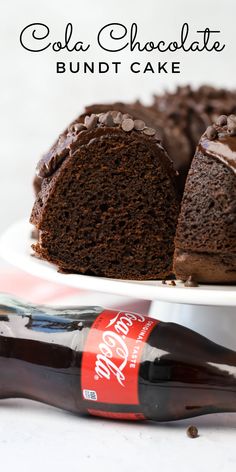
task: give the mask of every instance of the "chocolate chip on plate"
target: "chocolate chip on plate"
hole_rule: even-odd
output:
[[[197,426],[191,425],[187,428],[186,433],[189,438],[195,438],[199,437],[198,430]]]

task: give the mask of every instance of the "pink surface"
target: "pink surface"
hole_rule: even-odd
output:
[[[46,281],[40,278],[35,277],[25,273],[25,272],[7,267],[0,270],[0,292],[4,292],[33,303],[51,304],[56,303],[62,304],[93,305],[99,305],[107,307],[115,307],[140,312],[146,314],[148,313],[149,306],[149,302],[144,300],[137,300],[121,297],[97,293],[84,290],[76,289],[61,285]]]
[[[79,291],[66,286],[60,285],[45,281],[42,279],[26,274],[22,271],[11,269],[7,269],[0,272],[0,291],[12,294],[12,295],[27,299],[35,303],[46,303],[67,297]]]

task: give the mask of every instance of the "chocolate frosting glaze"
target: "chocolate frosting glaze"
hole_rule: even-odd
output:
[[[143,120],[133,119],[130,115],[115,111],[109,111],[109,112],[85,116],[83,123],[75,122],[61,135],[50,151],[43,156],[39,162],[36,169],[36,178],[43,179],[52,176],[54,172],[58,169],[67,156],[72,155],[77,148],[84,145],[105,134],[109,133],[120,132],[128,133],[133,132],[141,134],[146,138],[152,140],[159,146],[161,146],[159,136],[156,130],[147,126]]]
[[[220,123],[226,121],[225,125],[221,126],[216,122],[212,127],[208,127],[207,131],[203,134],[201,138],[198,146],[198,150],[204,153],[221,161],[235,173],[236,173],[236,115],[230,115],[229,117],[223,116],[219,117],[217,121]],[[235,123],[235,127],[231,125]]]
[[[188,170],[197,145],[200,137],[206,128],[222,114],[229,115],[236,112],[236,91],[215,88],[207,85],[203,85],[195,90],[189,86],[178,87],[174,92],[168,92],[154,97],[153,107],[159,112],[164,129],[168,134],[167,144],[173,143],[173,151],[168,149],[168,145],[163,141],[171,157],[174,155],[174,161],[177,161],[177,170],[181,169]],[[185,137],[185,146],[180,152],[179,144]]]

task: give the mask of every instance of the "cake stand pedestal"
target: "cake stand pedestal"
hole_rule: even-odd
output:
[[[229,348],[236,350],[236,286],[201,285],[197,287],[186,287],[178,280],[175,286],[163,284],[159,281],[130,281],[87,276],[76,274],[60,274],[53,265],[32,257],[31,246],[32,242],[31,238],[32,226],[25,220],[14,224],[0,237],[0,256],[12,264],[31,274],[48,280],[75,288],[83,289],[151,301],[151,306],[149,315],[163,321],[178,323],[194,330],[214,341]],[[91,305],[94,304],[91,294]],[[78,295],[78,306],[80,301]]]

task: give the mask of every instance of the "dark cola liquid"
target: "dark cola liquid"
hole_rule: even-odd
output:
[[[101,309],[96,307],[82,307],[74,309],[55,309],[39,307],[28,307],[15,300],[4,298],[5,303],[0,304],[0,398],[18,397],[36,400],[68,410],[78,412],[84,409],[81,401],[80,376],[80,369],[83,345],[92,323]]]
[[[81,307],[56,309],[26,305],[0,295],[0,398],[18,397],[36,400],[77,413],[86,414],[91,406],[91,401],[82,398],[81,379],[81,365],[82,355],[91,326],[103,310],[101,307]],[[143,414],[145,418],[160,421],[174,420],[213,412],[236,411],[236,354],[179,325],[159,322],[152,331],[143,349],[138,374],[138,391],[139,405],[119,404],[111,404],[96,402],[95,408],[99,411],[108,411],[114,418],[116,413]]]
[[[139,375],[139,392],[144,414],[148,418],[159,421],[177,420],[209,413],[236,411],[236,353],[212,342],[206,338],[191,330],[176,324],[163,322],[158,325],[150,335],[148,343],[145,348]]]

